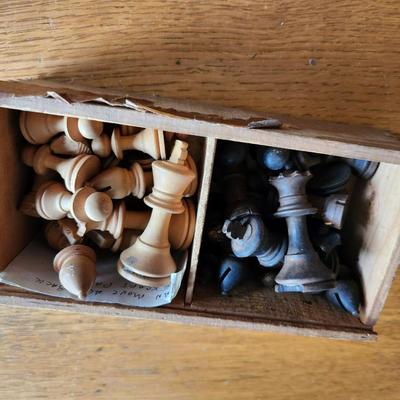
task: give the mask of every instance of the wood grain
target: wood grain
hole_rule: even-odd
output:
[[[11,0],[0,4],[0,25],[2,64],[1,79],[37,77],[79,82],[102,87],[127,88],[174,97],[201,99],[225,104],[299,115],[310,115],[336,121],[367,124],[379,127],[398,128],[400,121],[400,77],[399,58],[400,46],[398,1],[394,0],[341,0],[334,2],[328,0],[278,1],[224,1],[208,0],[199,2],[194,0],[162,2],[158,0],[137,2],[127,1],[34,1],[29,4],[19,0]]]
[[[400,43],[398,2],[394,0],[282,1],[150,1],[140,2],[118,1],[10,1],[0,3],[0,78],[48,78],[96,86],[138,90],[145,93],[212,101],[220,104],[308,116],[335,121],[371,125],[400,132],[400,74],[399,61]],[[400,356],[400,280],[397,278],[377,327],[380,335],[377,343],[353,343],[261,333],[175,325],[164,323],[0,307],[0,373],[1,379],[0,398],[27,399],[223,399],[311,399],[320,397],[336,399],[399,399],[398,361]]]
[[[323,392],[324,398],[341,400],[356,399],[374,399],[397,400],[399,396],[398,363],[400,355],[400,319],[398,311],[400,304],[400,280],[397,279],[378,327],[381,334],[377,343],[354,343],[315,338],[308,338],[226,329],[193,327],[157,322],[53,312],[0,307],[1,324],[0,369],[0,398],[25,399],[157,399],[280,399],[319,398]]]

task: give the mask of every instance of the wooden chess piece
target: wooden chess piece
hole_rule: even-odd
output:
[[[105,133],[104,133],[99,136],[93,139],[91,143],[92,152],[102,158],[106,158],[110,156],[112,151],[111,146],[111,140],[109,136]]]
[[[51,151],[55,154],[62,155],[68,155],[72,156],[82,154],[91,154],[92,152],[88,144],[87,140],[79,142],[72,140],[66,135],[61,135],[56,138],[50,143],[50,147]]]
[[[137,230],[129,229],[125,229],[122,234],[118,239],[115,239],[110,233],[96,230],[88,232],[88,237],[100,248],[104,249],[108,249],[114,252],[122,251],[134,244],[136,240],[142,232]]]
[[[58,272],[60,282],[65,289],[82,300],[86,298],[87,295],[94,283],[96,278],[96,254],[90,247],[79,244],[75,245],[69,246],[61,250],[55,257],[53,263],[54,270]]]
[[[223,259],[218,269],[218,280],[220,291],[222,295],[227,295],[235,288],[245,281],[249,274],[249,267],[244,261],[237,258],[233,256],[229,256]]]
[[[94,120],[90,120],[85,118],[79,118],[78,121],[78,128],[83,137],[93,140],[97,138],[102,134],[104,129],[104,125],[103,122]]]
[[[78,118],[60,116],[31,112],[27,112],[21,111],[19,121],[20,129],[25,139],[32,144],[44,144],[50,141],[50,139],[59,133],[64,132],[72,140],[80,142],[81,141],[85,141],[85,138],[92,139],[99,136],[103,130],[103,124],[102,122]]]
[[[231,241],[231,247],[234,254],[237,258],[257,257],[259,264],[265,267],[272,267],[276,266],[282,262],[287,250],[287,240],[278,233],[273,233],[266,228],[260,216],[255,214],[243,216],[232,220],[226,220],[222,229],[225,234]]]
[[[312,176],[310,172],[302,172],[295,171],[290,173],[282,173],[276,177],[270,178],[270,183],[277,188],[280,196],[280,207],[274,216],[286,218],[288,229],[288,238],[289,243],[287,253],[284,259],[284,264],[276,279],[277,284],[276,288],[277,292],[286,291],[319,292],[335,287],[335,278],[332,272],[324,265],[311,244],[308,233],[306,216],[314,214],[318,211],[309,204],[305,190],[306,183]]]
[[[306,187],[313,193],[324,196],[342,191],[344,190],[351,177],[351,168],[344,161],[336,161],[311,167],[312,177]]]
[[[46,175],[39,175],[35,174],[33,180],[31,191],[25,195],[19,207],[19,209],[23,214],[34,217],[40,217],[36,210],[35,201],[37,190],[43,183],[53,178],[52,174]]]
[[[100,171],[101,165],[99,158],[94,155],[81,154],[75,157],[68,159],[64,159],[53,155],[49,146],[47,145],[43,145],[38,148],[31,146],[25,146],[22,153],[22,159],[25,164],[33,167],[36,173],[40,175],[46,174],[50,170],[55,170],[64,178],[65,185],[69,191],[74,192],[80,188],[90,179]]]
[[[317,208],[322,219],[326,225],[330,225],[335,228],[340,230],[343,226],[344,221],[348,206],[348,194],[332,194],[327,197],[309,196],[309,199],[312,205]]]
[[[46,226],[44,232],[46,240],[50,247],[54,249],[59,251],[68,246],[82,243],[83,238],[77,235],[77,226],[75,221],[69,218],[65,218],[57,221],[49,221]]]
[[[142,128],[134,126],[124,125],[120,125],[119,128],[120,134],[123,136],[128,136],[133,135],[139,133],[142,129]]]
[[[218,163],[224,167],[230,168],[237,167],[244,162],[248,153],[248,144],[231,141],[221,141],[218,146],[216,159]]]
[[[324,156],[320,154],[308,152],[300,151],[295,151],[294,154],[293,159],[294,157],[294,163],[296,167],[299,171],[306,171],[308,170],[312,167],[319,164],[323,161]]]
[[[366,160],[353,159],[346,158],[342,159],[352,168],[352,170],[355,174],[357,176],[365,180],[367,180],[371,179],[377,170],[379,166],[379,162],[375,162]]]
[[[347,312],[354,316],[359,317],[359,310],[361,302],[361,294],[359,286],[354,279],[339,279],[337,282],[336,287],[326,291],[325,295],[329,302],[336,306],[338,308],[342,309]]]
[[[144,202],[153,209],[151,216],[146,228],[133,245],[121,253],[118,265],[118,272],[125,278],[130,281],[148,286],[159,287],[170,283],[170,275],[176,271],[176,264],[170,253],[169,228],[172,214],[179,214],[185,210],[181,200],[184,193],[191,181],[195,178],[195,174],[188,168],[184,164],[187,154],[187,143],[177,140],[169,161],[155,161],[152,165],[154,184],[152,193],[145,198]]]
[[[287,149],[270,147],[264,146],[257,146],[257,159],[261,166],[267,169],[274,171],[278,171],[283,169],[289,165],[291,156],[291,151]]]
[[[103,221],[112,213],[113,207],[112,201],[108,195],[104,193],[96,192],[92,187],[84,187],[72,194],[66,190],[63,184],[53,181],[48,181],[41,185],[38,189],[35,200],[36,210],[41,217],[48,220],[58,220],[66,217],[70,215],[78,222]]]
[[[94,231],[99,231],[99,234],[93,233],[90,235],[98,246],[102,248],[109,248],[114,245],[114,241],[118,241],[126,230],[138,231],[143,232],[146,228],[149,222],[151,215],[151,211],[127,211],[122,201],[114,210],[107,220],[98,222],[78,222],[79,227],[78,232],[81,236]],[[172,215],[168,233],[169,241],[173,249],[180,250],[188,249],[193,239],[196,219],[194,203],[189,199],[182,199],[184,210],[182,213]]]
[[[195,177],[191,183],[189,185],[185,191],[183,196],[186,197],[190,197],[194,195],[197,189],[198,185],[198,174],[196,164],[191,155],[189,154],[188,154],[184,165],[186,166],[194,173]]]
[[[143,169],[139,163],[133,163],[130,169],[115,167],[109,168],[96,175],[88,184],[97,190],[104,191],[113,199],[122,199],[130,195],[132,195],[138,198],[143,198],[146,192],[150,191],[153,185],[153,177],[151,172],[149,171],[144,172]]]
[[[120,127],[118,126],[114,128],[111,139],[111,146],[115,156],[119,159],[123,159],[123,152],[126,150],[138,150],[149,155],[155,159],[166,159],[166,152],[163,131],[161,130],[149,128],[144,129],[136,134],[128,136],[122,136],[120,132]]]

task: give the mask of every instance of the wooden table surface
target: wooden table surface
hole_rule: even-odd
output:
[[[174,97],[197,99],[228,105],[317,117],[337,121],[370,125],[400,132],[400,16],[397,0],[378,0],[224,1],[36,1],[28,2],[11,0],[0,4],[0,79],[37,77],[98,86],[128,89]],[[396,280],[377,328],[380,335],[377,343],[353,343],[252,332],[175,325],[164,323],[0,307],[0,399],[302,399],[400,399],[399,367],[400,353],[400,280]]]

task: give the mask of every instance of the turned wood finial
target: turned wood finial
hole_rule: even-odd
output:
[[[154,184],[152,193],[143,200],[149,207],[153,208],[151,216],[146,228],[142,234],[133,245],[121,253],[117,271],[126,279],[136,283],[156,287],[165,285],[170,282],[170,275],[176,271],[176,265],[170,253],[169,230],[171,215],[185,212],[181,199],[187,187],[195,177],[194,173],[184,165],[187,154],[187,143],[177,140],[172,153],[172,161],[155,161],[152,165]]]
[[[123,152],[126,150],[137,150],[150,155],[155,159],[166,159],[166,154],[164,138],[162,130],[147,128],[134,135],[126,136],[121,135],[119,126],[114,128],[111,139],[111,146],[115,156],[119,159],[123,159]]]
[[[37,174],[43,175],[49,172],[49,170],[55,170],[64,178],[65,184],[68,190],[74,192],[80,188],[91,178],[100,171],[101,165],[99,158],[97,156],[91,155],[81,154],[75,157],[68,159],[64,159],[53,155],[49,146],[47,145],[43,145],[38,148],[33,148],[29,146],[25,147],[22,154],[23,161],[28,165],[32,166]]]
[[[97,190],[106,190],[106,192],[112,199],[122,199],[132,194],[134,196],[138,198],[143,198],[144,195],[151,190],[153,183],[152,173],[149,171],[144,172],[140,164],[135,162],[132,165],[130,169],[115,167],[109,168],[103,171],[92,179],[89,184]]]
[[[54,249],[59,251],[68,246],[82,243],[83,238],[77,235],[77,226],[75,221],[69,218],[65,218],[57,221],[49,221],[46,226],[44,232],[48,245]]]
[[[32,112],[27,112],[21,111],[19,122],[21,131],[26,140],[32,144],[44,144],[50,141],[50,139],[59,133],[63,132],[72,140],[80,142],[81,141],[85,142],[85,138],[93,139],[99,136],[103,130],[103,122],[95,121],[85,119],[44,114]]]
[[[85,299],[89,291],[95,282],[96,276],[96,256],[94,251],[90,247],[79,244],[66,247],[55,256],[53,264],[55,272],[58,272],[60,282],[65,289],[82,300]]]
[[[58,220],[70,215],[77,221],[87,222],[92,221],[104,221],[112,212],[113,206],[112,201],[107,194],[96,192],[92,187],[85,187],[80,189],[73,194],[67,191],[61,183],[53,181],[48,181],[41,185],[37,190],[35,202],[37,213],[43,218],[49,220]]]

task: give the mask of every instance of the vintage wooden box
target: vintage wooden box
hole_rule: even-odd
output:
[[[268,120],[272,115],[257,115],[241,110],[219,108],[196,103],[180,102],[155,97],[129,96],[92,89],[88,90],[67,88],[45,82],[0,82],[0,118],[2,142],[0,164],[0,270],[6,269],[7,265],[30,241],[36,229],[31,220],[23,216],[15,206],[26,183],[25,170],[19,161],[18,146],[21,141],[17,120],[18,109],[61,115],[83,117],[119,124],[158,128],[168,131],[197,136],[203,155],[195,235],[192,247],[188,275],[179,294],[172,304],[157,309],[146,309],[58,299],[35,294],[4,285],[0,285],[0,303],[18,306],[28,306],[154,319],[227,327],[235,327],[347,339],[372,340],[376,335],[373,328],[381,312],[399,262],[400,228],[400,165],[400,135],[368,128],[326,123],[318,121],[277,116],[284,125],[279,129],[263,129],[262,122],[257,129],[250,129],[249,122]],[[361,317],[362,323],[356,318],[334,308],[323,297],[299,294],[277,295],[271,290],[250,290],[237,297],[222,297],[214,290],[195,281],[200,251],[208,251],[200,246],[217,142],[221,139],[260,144],[369,160],[381,161],[380,168],[371,181],[360,183],[355,192],[356,200],[350,212],[345,233],[349,262],[356,266],[361,278],[364,295]]]

